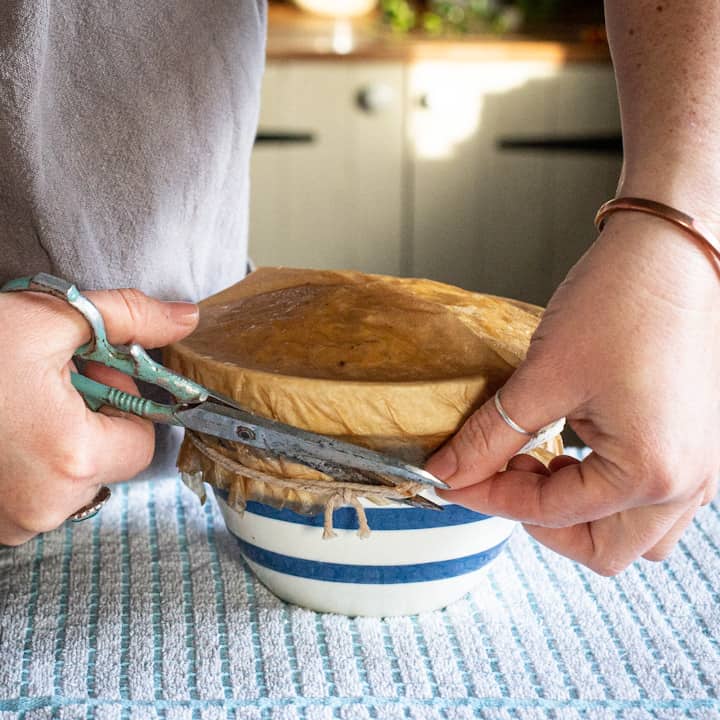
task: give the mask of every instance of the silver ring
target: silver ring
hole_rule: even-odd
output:
[[[499,389],[494,396],[494,404],[503,421],[513,430],[521,434],[529,437],[528,441],[517,453],[525,453],[541,445],[547,441],[560,434],[564,429],[566,419],[563,417],[541,428],[535,433],[528,431],[511,419],[501,404]]]
[[[503,421],[513,430],[521,434],[529,436],[534,434],[526,430],[510,418],[501,403],[500,396],[500,390],[498,389],[494,396],[494,404]]]
[[[109,487],[102,485],[99,490],[91,502],[85,505],[67,518],[73,522],[80,522],[94,517],[107,502],[111,495],[111,491]]]

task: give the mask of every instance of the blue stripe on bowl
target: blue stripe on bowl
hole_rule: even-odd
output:
[[[453,504],[444,506],[442,511],[408,507],[400,508],[364,508],[370,529],[379,531],[412,530],[460,525],[486,520],[492,517]],[[288,509],[280,510],[258,502],[247,502],[247,511],[261,517],[314,527],[323,527],[324,519],[322,513],[313,516],[300,514]],[[334,529],[358,530],[357,512],[352,507],[343,507],[336,510],[333,515],[333,525]],[[227,502],[229,491],[213,488],[215,495]]]
[[[493,547],[476,554],[449,560],[403,565],[357,565],[323,562],[298,558],[270,551],[247,542],[235,536],[242,552],[248,560],[280,573],[316,580],[345,583],[366,584],[397,584],[432,581],[455,577],[474,571],[485,565],[497,556],[507,541],[505,540]]]

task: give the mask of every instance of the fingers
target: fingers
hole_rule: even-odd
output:
[[[502,419],[492,397],[471,415],[459,431],[437,452],[426,462],[426,469],[455,488],[463,488],[486,479],[504,467],[510,457],[516,454],[527,442],[528,436],[513,429]],[[509,417],[529,432],[534,432],[567,414],[567,410],[571,405],[562,393],[546,387],[540,396],[537,391],[537,384],[533,380],[534,371],[521,366],[502,389],[502,405]]]
[[[530,455],[520,454],[511,458],[507,465],[507,469],[516,471],[532,473],[546,476],[550,474],[550,470],[538,459]]]
[[[98,414],[88,409],[86,418],[95,439],[91,447],[85,448],[90,454],[88,464],[97,474],[96,482],[109,484],[130,478],[144,470],[151,461],[154,451],[155,436],[152,424],[149,420],[105,406]],[[92,379],[134,395],[139,395],[136,384],[132,379],[120,372],[96,363],[88,363],[85,369],[85,374]]]
[[[120,289],[105,291],[93,291],[84,293],[98,309],[103,317],[109,341],[115,344],[123,344],[137,343],[147,348],[161,347],[185,337],[196,327],[199,315],[197,304],[181,302],[163,302],[147,296],[135,289]],[[69,340],[73,349],[88,341],[90,333],[87,321],[75,310],[67,317],[72,317],[74,332]]]
[[[57,487],[63,487],[65,495],[70,487],[73,491],[78,488],[84,491],[89,487],[123,481],[131,478],[146,468],[152,460],[155,440],[154,428],[150,421],[128,414],[111,415],[86,409],[83,419],[72,428],[60,436],[53,439],[51,454],[47,459],[47,474],[52,477]]]
[[[16,492],[4,498],[5,502],[0,508],[0,545],[15,546],[22,544],[38,534],[54,530],[68,520],[73,513],[92,502],[98,493],[99,485],[90,485],[82,487],[75,484],[66,482],[58,485],[57,478],[45,478],[46,492],[39,492],[25,486],[16,488]]]
[[[76,449],[64,462],[51,464],[43,478],[43,486],[40,490],[29,485],[17,485],[12,493],[6,493],[0,508],[0,545],[15,546],[25,543],[36,535],[56,529],[69,519],[71,515],[93,501],[102,485],[128,479],[147,467],[152,458],[154,446],[154,432],[151,423],[139,419],[110,417],[97,413],[95,417],[100,430],[92,435],[92,442],[86,444],[81,450]]]
[[[561,469],[566,466],[578,464],[580,461],[570,456],[565,455],[557,456],[551,459],[547,467],[538,459],[530,455],[521,454],[514,457],[508,462],[507,469],[527,472],[549,476],[551,473]]]
[[[565,467],[574,465],[579,464],[579,460],[570,456],[565,455],[561,455],[551,459],[548,467],[550,472],[555,472]]]
[[[628,487],[614,480],[614,472],[609,467],[608,463],[593,453],[581,463],[573,462],[571,458],[560,460],[556,463],[560,468],[551,473],[543,467],[541,471],[536,466],[529,471],[518,468],[519,459],[512,460],[511,468],[474,485],[451,491],[440,491],[441,496],[453,502],[487,513],[547,527],[566,527],[580,523],[599,519],[637,505],[636,491],[628,491]]]
[[[43,469],[42,484],[26,482],[15,485],[10,493],[6,493],[0,506],[0,544],[11,545],[22,544],[37,534],[55,529],[67,520],[70,515],[93,500],[101,484],[109,484],[128,479],[145,469],[152,460],[155,439],[153,426],[149,421],[129,415],[113,417],[86,409],[85,422],[76,422],[72,431],[48,441],[49,456],[44,459],[36,453]]]
[[[5,546],[12,547],[21,545],[32,539],[37,533],[24,530],[11,523],[3,522],[0,526],[0,546]]]
[[[140,396],[136,383],[133,379],[121,372],[96,362],[87,362],[85,366],[83,374],[91,379],[106,385],[117,388],[130,394]]]
[[[711,503],[717,494],[718,488],[718,479],[716,475],[714,475],[706,485],[703,496],[701,501],[701,505],[706,505]]]
[[[94,499],[99,485],[128,479],[148,466],[154,451],[154,431],[151,422],[120,413],[114,415],[90,412],[71,382],[73,351],[89,337],[88,324],[79,313],[60,300],[37,293],[18,293],[0,298],[3,308],[0,338],[12,351],[6,358],[0,378],[0,428],[0,455],[2,462],[0,473],[0,543],[18,545],[37,534],[59,527],[70,515]],[[187,333],[196,319],[176,321],[163,316],[161,303],[140,300],[138,305],[150,307],[145,316],[135,314],[136,321],[123,324],[122,315],[131,316],[127,305],[117,313],[121,319],[119,323],[108,322],[114,340],[121,343],[133,339],[166,341]],[[97,380],[131,393],[138,393],[129,377],[90,363],[86,373]],[[106,300],[118,294],[97,293]]]
[[[145,469],[152,460],[155,438],[152,422],[105,407],[99,414],[85,408],[86,440],[80,444],[76,438],[74,448],[66,454],[70,459],[64,465],[69,468],[69,477],[80,485],[117,482],[128,479]],[[104,318],[109,341],[115,344],[126,344],[137,342],[146,347],[157,347],[179,339],[193,330],[198,320],[198,307],[189,303],[165,303],[150,298],[135,290],[115,290],[86,293]],[[135,395],[139,395],[135,383],[123,374],[95,363],[89,363],[86,369],[88,377]],[[89,339],[89,326],[80,314],[71,309],[72,330],[69,348],[75,349]]]
[[[659,542],[641,556],[651,561],[661,561],[666,559],[692,521],[700,505],[700,497],[680,517]]]
[[[117,344],[139,343],[147,348],[160,347],[176,341],[193,331],[198,321],[198,308],[194,303],[176,302],[163,302],[146,296],[141,292],[132,288],[106,291],[92,291],[85,294],[96,306],[102,315],[110,342]],[[57,354],[62,366],[74,351],[90,339],[90,329],[88,323],[78,311],[62,300],[40,293],[27,292],[2,297],[3,302],[19,317],[23,318],[28,346],[37,348],[44,358]]]
[[[594,522],[582,523],[567,528],[549,528],[530,525],[525,525],[526,531],[541,543],[556,552],[585,565],[597,573],[607,576],[615,575],[622,571],[641,555],[650,559],[661,559],[665,557],[691,520],[696,508],[696,503],[690,509],[684,504],[672,504],[661,506],[647,506],[612,515]]]
[[[578,464],[580,461],[570,456],[565,455],[557,456],[551,459],[547,467],[538,459],[530,455],[521,454],[511,458],[507,465],[507,470],[513,470],[533,473],[548,476],[553,472],[557,471],[567,466]]]
[[[147,468],[152,461],[155,445],[155,432],[151,421],[128,414],[119,418],[102,413],[95,413],[98,440],[96,445],[89,453],[89,463],[93,473],[92,477],[105,485],[130,479]]]

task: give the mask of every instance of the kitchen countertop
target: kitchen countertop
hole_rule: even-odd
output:
[[[589,62],[606,63],[610,61],[608,45],[600,38],[595,41],[583,40],[581,30],[567,31],[553,39],[523,35],[489,36],[462,35],[435,37],[420,34],[396,35],[381,26],[378,15],[372,15],[351,21],[343,22],[304,13],[290,6],[271,5],[269,11],[267,55],[269,61],[298,60],[329,60],[398,61],[407,62],[428,60],[473,61],[518,61]]]
[[[111,500],[94,519],[58,528],[18,548],[0,548],[0,720],[347,720],[542,720],[651,720],[720,720],[720,618],[717,579],[720,575],[720,506],[717,501],[702,509],[665,563],[638,562],[616,578],[603,578],[542,548],[519,529],[478,588],[446,609],[411,617],[359,618],[320,614],[282,603],[261,585],[243,562],[213,500],[202,507],[176,476],[116,485]]]

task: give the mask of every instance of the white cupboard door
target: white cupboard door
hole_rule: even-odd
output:
[[[289,63],[270,63],[266,72],[259,130],[264,133],[310,133],[314,139],[312,143],[257,143],[253,153],[250,228],[250,255],[257,264],[321,268],[345,268],[392,274],[401,273],[407,252],[403,245],[403,130],[404,70],[400,63],[378,63],[293,61]]]
[[[552,168],[551,181],[548,187],[552,211],[548,233],[553,249],[551,288],[557,287],[568,271],[595,239],[594,215],[601,204],[615,195],[622,164],[621,152],[606,152],[577,152],[556,153],[547,159]],[[619,110],[613,71],[609,65],[578,64],[566,67],[557,79],[555,120],[557,136],[566,136],[580,138],[620,138]]]
[[[550,61],[524,62],[503,61],[478,63],[440,62],[417,63],[409,70],[408,95],[408,140],[412,149],[413,187],[411,273],[455,284],[473,290],[505,295],[544,304],[573,257],[579,254],[592,235],[593,203],[615,187],[620,157],[542,149],[508,149],[500,146],[503,140],[566,138],[575,133],[595,134],[619,130],[610,67],[601,64],[581,70]]]

